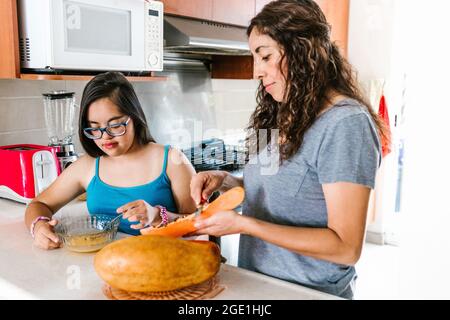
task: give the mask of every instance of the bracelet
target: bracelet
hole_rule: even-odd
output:
[[[52,220],[48,217],[44,216],[40,216],[36,218],[32,223],[30,229],[30,233],[33,239],[34,237],[35,239],[35,235],[34,232],[35,226],[37,223],[38,222],[43,220],[47,221],[51,221]]]
[[[156,207],[160,209],[160,216],[162,220],[160,225],[158,226],[163,226],[167,225],[169,221],[167,213],[167,209],[163,206],[160,206],[158,205],[154,207]]]

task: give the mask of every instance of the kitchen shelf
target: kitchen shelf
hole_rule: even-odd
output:
[[[27,80],[69,80],[88,81],[92,79],[95,75],[66,75],[44,74],[25,74],[20,74],[20,79]],[[154,76],[125,76],[131,82],[136,82],[140,81],[142,82],[153,81],[166,81],[168,77]]]

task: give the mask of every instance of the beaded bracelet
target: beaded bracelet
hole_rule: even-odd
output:
[[[167,213],[167,209],[163,206],[161,206],[157,205],[156,207],[160,209],[160,216],[162,220],[160,225],[164,226],[168,224],[169,221]]]
[[[36,218],[32,223],[30,229],[30,233],[33,239],[34,237],[35,239],[35,235],[34,232],[35,226],[37,223],[38,222],[43,220],[47,221],[51,221],[52,220],[48,217],[44,216],[40,216]]]

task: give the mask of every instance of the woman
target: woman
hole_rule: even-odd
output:
[[[136,235],[144,226],[166,223],[179,217],[179,213],[192,213],[197,208],[189,193],[189,183],[195,171],[182,152],[155,143],[149,132],[143,110],[132,86],[123,75],[117,72],[108,72],[95,77],[85,87],[81,102],[79,125],[79,134],[81,143],[87,154],[79,159],[69,167],[43,192],[30,203],[25,212],[25,222],[33,237],[35,245],[44,249],[51,249],[59,247],[60,243],[53,229],[57,222],[52,217],[59,209],[82,193],[87,191],[87,206],[90,214],[104,214],[115,215],[124,213],[119,227],[120,231]]]
[[[385,136],[382,124],[360,93],[350,67],[330,39],[330,28],[319,6],[312,0],[281,0],[269,3],[251,22],[248,28],[249,44],[254,60],[254,76],[260,80],[256,109],[251,118],[249,128],[254,134],[247,139],[251,150],[257,150],[258,154],[251,156],[244,170],[243,180],[224,172],[214,171],[200,173],[191,180],[191,195],[197,204],[216,190],[223,191],[238,185],[245,186],[246,196],[242,216],[233,211],[221,212],[207,219],[197,218],[198,233],[218,236],[241,233],[238,266],[347,298],[352,298],[356,276],[354,266],[360,256],[364,239],[369,193],[374,186],[376,171],[380,162],[380,144],[378,134]],[[276,156],[279,166],[276,174],[265,174],[262,155],[266,153]],[[273,148],[265,147],[260,135],[261,129],[267,129],[267,136]]]

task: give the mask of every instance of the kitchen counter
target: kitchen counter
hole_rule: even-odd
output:
[[[95,253],[77,253],[69,251],[63,248],[55,250],[42,250],[33,246],[31,237],[23,221],[25,205],[0,198],[0,299],[81,299],[85,300],[94,299],[106,299],[101,290],[103,283],[94,270],[93,261]],[[254,300],[281,299],[285,300],[298,299],[340,299],[338,297],[236,267],[224,263],[219,273],[220,282],[226,288],[213,299],[226,300],[250,299]],[[56,215],[77,214],[87,213],[85,201],[74,201],[59,211]],[[118,238],[127,236],[119,233]]]

